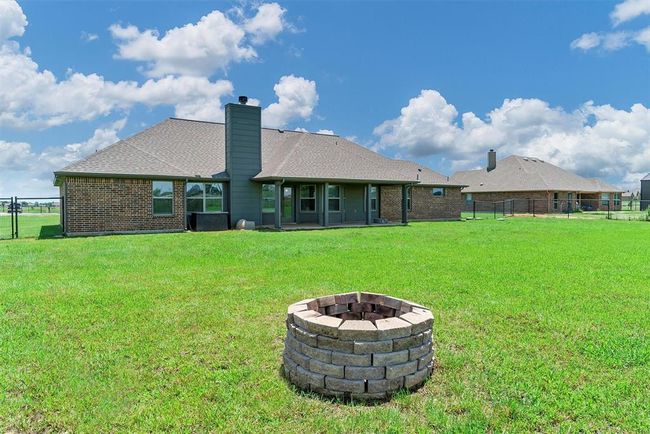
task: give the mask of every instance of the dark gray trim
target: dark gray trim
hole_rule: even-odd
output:
[[[329,226],[329,185],[331,185],[327,182],[323,184],[323,226]]]

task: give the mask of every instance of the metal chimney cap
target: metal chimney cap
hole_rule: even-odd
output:
[[[239,103],[244,105],[247,104],[248,100],[248,97],[243,95],[238,97]]]

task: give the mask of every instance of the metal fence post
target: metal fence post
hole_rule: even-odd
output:
[[[11,239],[15,238],[14,237],[15,228],[14,227],[14,218],[13,209],[14,211],[13,197],[10,197],[9,213],[11,222]]]
[[[471,201],[473,202],[473,219],[476,219],[476,202],[475,200]]]
[[[607,211],[608,219],[611,219],[610,208],[610,200],[608,199],[607,203],[608,209]]]
[[[16,196],[14,196],[14,205],[15,225],[15,237],[16,239],[19,237],[18,220],[18,208],[17,210],[18,204],[18,197]]]
[[[494,218],[496,221],[496,206],[497,208],[496,202],[493,202],[493,208]]]

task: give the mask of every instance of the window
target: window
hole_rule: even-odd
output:
[[[193,212],[223,212],[223,184],[219,183],[187,183],[186,190],[186,208],[188,213]]]
[[[614,206],[620,206],[621,204],[621,198],[620,193],[614,193]]]
[[[341,188],[337,185],[328,185],[328,211],[340,211],[341,207],[340,206],[340,192]]]
[[[316,212],[316,189],[315,185],[301,185],[300,190],[300,212]]]
[[[609,203],[609,193],[601,193],[601,205],[603,206],[607,206]]]
[[[153,215],[173,215],[173,181],[153,181],[152,185]]]
[[[370,193],[371,211],[377,211],[378,196],[378,192],[377,187],[370,187]]]
[[[275,212],[275,184],[262,184],[262,212],[267,213],[271,213]]]
[[[466,193],[465,195],[464,193],[465,199],[465,201],[470,202],[473,200],[472,193]]]
[[[556,191],[553,195],[553,209],[558,209],[559,200],[558,199],[559,196],[557,192]]]
[[[433,189],[432,187],[432,195],[435,196],[442,197],[446,195],[446,193],[445,188],[438,187],[434,187]]]
[[[407,189],[407,209],[408,211],[412,211],[412,188],[410,187],[406,187]]]

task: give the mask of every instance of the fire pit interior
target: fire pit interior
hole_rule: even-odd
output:
[[[354,292],[304,300],[291,305],[288,309],[284,359],[284,369],[286,377],[299,388],[328,396],[371,400],[387,398],[401,388],[416,389],[431,375],[433,364],[432,331],[433,317],[430,311],[419,304],[379,294]]]

